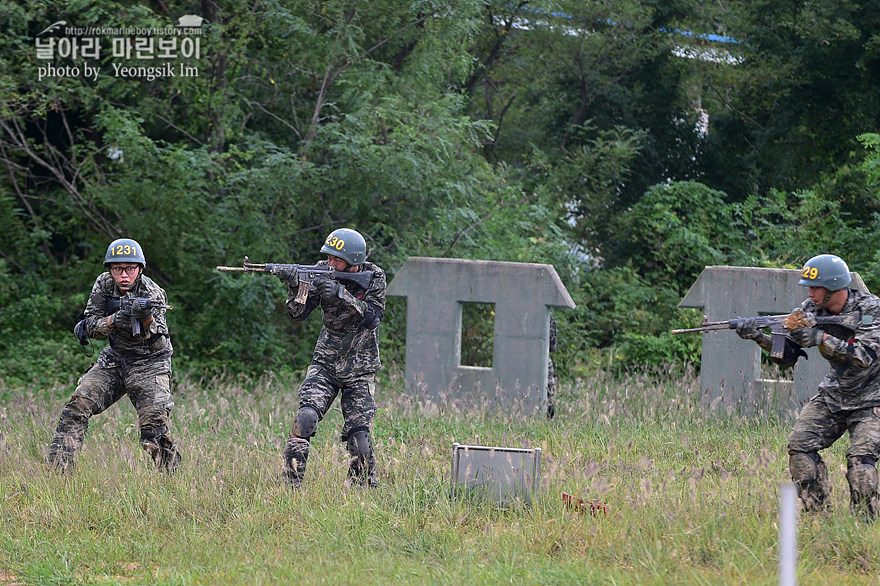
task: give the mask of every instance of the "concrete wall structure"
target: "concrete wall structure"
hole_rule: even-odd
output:
[[[461,399],[497,405],[507,412],[534,414],[543,409],[546,396],[550,307],[575,308],[574,303],[552,265],[420,257],[410,257],[388,286],[387,296],[407,298],[406,358],[406,383],[409,391],[432,400]],[[494,346],[492,367],[462,366],[461,359],[462,303],[495,303],[494,326]]]
[[[766,407],[795,413],[806,400],[817,392],[817,386],[828,371],[829,365],[816,348],[807,348],[808,360],[800,359],[793,370],[784,371],[768,365],[762,366],[761,349],[753,342],[740,339],[732,329],[702,333],[701,387],[704,399],[710,407],[734,406],[747,413]],[[721,266],[710,266],[705,268],[680,303],[680,307],[702,309],[708,321],[724,321],[732,318],[789,313],[806,298],[806,288],[798,285],[800,270]],[[854,279],[849,287],[868,291],[858,273],[851,273]]]

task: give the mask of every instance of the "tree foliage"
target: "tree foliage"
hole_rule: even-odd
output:
[[[315,319],[297,326],[284,315],[285,288],[273,279],[217,273],[213,266],[250,260],[312,262],[325,235],[338,226],[353,226],[367,236],[371,257],[393,275],[409,255],[552,263],[556,266],[580,307],[560,314],[562,372],[604,363],[605,351],[619,365],[694,359],[694,345],[669,339],[667,329],[692,317],[675,306],[705,264],[795,266],[818,251],[839,253],[874,286],[880,257],[862,245],[878,233],[877,59],[877,7],[870,3],[743,3],[731,5],[645,0],[572,2],[378,1],[177,1],[145,3],[17,0],[0,6],[0,227],[0,351],[11,358],[2,376],[27,380],[36,372],[64,374],[85,363],[69,334],[110,241],[122,235],[138,239],[147,251],[148,273],[166,288],[175,309],[169,313],[179,364],[202,368],[301,368],[308,362],[318,325]],[[170,27],[184,14],[203,15],[201,55],[186,61],[199,75],[148,78],[113,74],[114,65],[146,65],[111,53],[108,35],[99,59],[37,59],[36,40],[65,36],[46,29],[61,20],[74,27]],[[398,360],[405,318],[388,312],[382,340]],[[100,75],[40,75],[39,67],[84,64],[101,67]]]
[[[833,173],[837,166],[858,159],[855,138],[867,129],[875,129],[880,121],[880,93],[878,89],[878,25],[880,21],[880,3],[822,1],[806,3],[787,1],[736,3],[719,15],[722,28],[739,41],[730,48],[741,60],[738,66],[707,71],[704,102],[720,132],[710,135],[712,145],[706,152],[706,180],[739,199],[775,188],[788,191],[808,188],[824,174]]]

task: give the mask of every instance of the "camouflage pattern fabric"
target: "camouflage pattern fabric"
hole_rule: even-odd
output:
[[[290,286],[287,302],[288,313],[294,321],[304,321],[313,310],[320,306],[323,313],[323,325],[316,344],[311,364],[320,365],[332,376],[342,380],[376,372],[381,367],[378,344],[378,329],[367,329],[360,326],[369,303],[385,312],[386,275],[380,267],[370,262],[365,262],[360,270],[371,271],[375,274],[366,292],[354,284],[346,284],[345,288],[355,298],[352,303],[344,299],[334,298],[325,301],[315,291],[310,291],[305,304],[294,303],[298,288]],[[319,265],[326,265],[327,261],[318,261]]]
[[[839,325],[824,325],[819,327],[835,338],[818,346],[823,357],[829,361],[831,368],[818,387],[831,410],[851,410],[880,405],[880,360],[876,360],[880,352],[880,298],[855,289],[848,289],[848,298],[841,312],[843,314],[859,311],[864,315],[873,316],[873,324],[861,326],[855,333]],[[802,309],[818,316],[830,315],[825,309],[817,310],[812,300],[808,299],[801,304]]]
[[[339,394],[344,423],[341,435],[341,441],[346,442],[353,429],[362,428],[371,431],[377,408],[374,398],[375,385],[373,374],[360,376],[344,380],[336,379],[320,366],[314,364],[309,366],[305,379],[300,388],[300,405],[310,405],[318,411],[321,421]]]
[[[547,401],[547,418],[553,418],[555,414],[555,401],[556,387],[555,370],[552,358],[548,357]],[[551,313],[550,317],[549,338],[549,352],[555,352],[557,344],[557,325]]]
[[[875,460],[880,452],[880,406],[870,407],[862,409],[841,411],[830,407],[825,397],[821,394],[812,398],[803,408],[788,439],[788,450],[791,460],[790,470],[792,479],[798,486],[799,495],[807,510],[819,510],[824,508],[831,491],[831,484],[828,480],[826,466],[818,452],[829,447],[849,429],[850,435],[850,445],[846,452],[847,463]],[[805,459],[792,457],[797,454],[805,454],[814,462],[815,466]],[[813,469],[818,467],[818,473]]]
[[[853,472],[848,474],[854,511],[865,505],[871,518],[876,517],[878,504],[876,461],[880,456],[880,325],[880,298],[854,289],[848,289],[848,297],[841,313],[859,312],[873,317],[873,323],[859,327],[855,332],[838,325],[824,325],[820,328],[829,334],[829,338],[818,347],[822,355],[830,364],[829,372],[819,386],[819,392],[802,409],[788,440],[791,477],[798,487],[801,500],[807,510],[819,510],[825,506],[831,485],[827,478],[827,468],[818,452],[829,447],[848,430],[850,434],[850,446],[846,453],[848,468]],[[831,315],[825,309],[817,310],[813,300],[807,299],[801,305],[802,309],[820,316]]]
[[[153,309],[153,322],[142,336],[133,336],[130,330],[123,328],[108,328],[105,301],[122,296],[109,274],[104,273],[96,279],[86,310],[86,326],[91,337],[109,337],[110,345],[101,351],[96,362],[79,380],[73,394],[63,408],[53,437],[49,446],[49,463],[58,469],[68,471],[73,468],[75,457],[83,442],[91,417],[104,411],[127,394],[138,414],[138,425],[141,435],[140,444],[160,468],[174,470],[180,464],[180,455],[170,435],[168,427],[173,401],[170,389],[172,347],[169,339],[163,309]],[[141,276],[132,289],[135,296],[166,300],[165,292],[147,277]]]
[[[299,408],[310,407],[316,410],[321,420],[339,395],[344,422],[340,440],[347,444],[351,435],[361,430],[371,434],[377,409],[374,397],[374,374],[381,366],[378,343],[378,328],[363,328],[364,315],[373,308],[385,312],[386,275],[380,266],[365,261],[361,270],[373,271],[374,275],[368,288],[364,290],[353,284],[346,284],[346,298],[323,299],[314,291],[310,291],[305,304],[296,304],[297,287],[290,287],[287,302],[288,314],[296,321],[304,321],[314,309],[321,307],[323,324],[306,377],[299,390]],[[294,487],[302,483],[309,452],[308,440],[299,436],[299,431],[294,424],[287,441],[284,457],[284,474]],[[376,460],[371,440],[367,445],[366,471],[355,456],[349,464],[349,477],[355,482],[371,486],[377,483]],[[353,449],[349,442],[349,452]]]
[[[171,349],[164,309],[155,308],[151,310],[153,319],[149,327],[138,336],[133,335],[128,328],[110,328],[107,324],[107,316],[112,313],[106,309],[107,302],[124,297],[108,271],[98,276],[94,284],[85,310],[86,322],[86,330],[91,338],[108,338],[111,348],[127,355],[148,355],[161,351],[165,348]],[[148,277],[141,274],[130,290],[135,297],[159,300],[163,304],[167,304],[166,292]]]
[[[547,394],[547,417],[552,419],[555,414],[555,401],[556,387],[555,370],[552,358],[548,358],[548,371]]]
[[[309,440],[291,436],[286,440],[285,449],[283,455],[283,465],[282,476],[289,485],[293,488],[297,488],[301,486],[304,478],[310,449],[310,445]]]

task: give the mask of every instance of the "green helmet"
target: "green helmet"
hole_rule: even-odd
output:
[[[350,265],[359,266],[363,264],[366,258],[366,243],[364,238],[361,234],[354,230],[346,228],[340,228],[332,232],[327,238],[320,251],[322,253],[333,255],[343,259]]]
[[[811,287],[823,287],[829,291],[837,291],[847,286],[852,280],[849,270],[845,262],[839,256],[828,254],[823,254],[814,257],[807,261],[802,270],[799,285]]]
[[[146,263],[142,248],[135,240],[128,238],[122,238],[111,242],[105,255],[104,263],[105,269],[111,263],[119,263],[124,262],[137,263],[141,265],[141,270],[145,269]]]

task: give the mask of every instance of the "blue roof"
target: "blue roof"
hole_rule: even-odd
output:
[[[706,40],[711,42],[728,43],[736,44],[739,42],[735,37],[720,35],[712,33],[697,33],[676,28],[674,29],[661,28],[660,31],[666,33],[678,34],[698,39]],[[551,11],[546,13],[547,15],[571,20],[575,20],[573,16],[561,12]],[[539,9],[528,9],[524,10],[540,15],[543,11]],[[613,25],[617,25],[618,23],[609,19],[605,19],[604,22]]]

